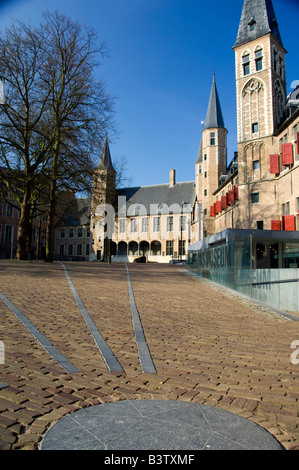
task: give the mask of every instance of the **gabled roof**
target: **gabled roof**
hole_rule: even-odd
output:
[[[87,225],[90,223],[91,197],[81,198],[76,198],[74,197],[67,205],[65,208],[61,218],[57,224],[57,226],[78,226]]]
[[[114,170],[111,157],[110,152],[109,146],[108,139],[106,138],[102,152],[97,169],[109,169]]]
[[[211,128],[225,128],[221,107],[219,98],[216,85],[215,74],[213,76],[213,80],[209,103],[205,122],[203,130]]]
[[[195,185],[194,180],[190,182],[183,182],[177,183],[173,186],[166,184],[118,189],[116,197],[121,196],[126,197],[126,205],[127,211],[130,206],[132,206],[132,210],[140,210],[140,215],[151,215],[151,205],[159,205],[159,212],[163,214],[163,212],[167,213],[170,206],[176,204],[178,211],[173,210],[174,213],[181,212],[182,204],[193,204],[195,196]],[[136,215],[132,213],[131,215]],[[144,214],[142,212],[143,209]]]
[[[273,6],[272,0],[244,0],[243,8],[240,23],[236,42],[234,47],[244,44],[270,33],[272,33],[281,45],[283,46]]]

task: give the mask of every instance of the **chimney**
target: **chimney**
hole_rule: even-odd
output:
[[[171,169],[170,172],[170,181],[169,186],[172,187],[176,184],[176,174],[175,169]]]

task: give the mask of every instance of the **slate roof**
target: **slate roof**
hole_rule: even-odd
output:
[[[91,200],[90,196],[85,198],[74,198],[67,206],[64,211],[61,221],[56,225],[61,226],[77,226],[88,225],[90,222]]]
[[[225,128],[221,107],[217,89],[215,77],[214,73],[213,79],[208,108],[205,122],[203,130],[213,128]]]
[[[202,140],[201,141],[198,154],[196,162],[196,164],[201,163],[202,163],[203,159],[203,153],[202,149],[203,145]]]
[[[109,146],[108,139],[106,138],[104,145],[99,162],[97,169],[109,169],[114,170],[111,157]]]
[[[263,36],[271,32],[276,38],[281,45],[283,46],[276,18],[272,0],[244,0],[243,8],[240,23],[236,42],[234,47],[241,45]],[[255,27],[250,31],[250,27],[251,22]]]
[[[137,187],[118,189],[117,192],[117,196],[126,196],[127,211],[131,205],[131,212],[127,215],[135,215],[135,210],[140,211],[140,216],[143,209],[144,215],[149,215],[152,213],[150,205],[160,205],[159,212],[163,214],[168,212],[168,208],[173,204],[177,204],[177,209],[171,212],[176,213],[181,212],[181,208],[183,203],[192,205],[195,197],[195,185],[194,180],[190,182],[180,182],[171,187],[169,184],[164,184],[148,186]],[[144,206],[146,210],[146,214],[143,207]]]

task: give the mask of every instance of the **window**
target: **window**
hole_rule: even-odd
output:
[[[180,226],[181,230],[185,231],[186,229],[186,216],[180,216]]]
[[[120,219],[119,222],[119,233],[125,233],[126,231],[126,219]]]
[[[0,243],[2,240],[2,226],[0,223]]]
[[[207,154],[204,154],[204,159],[206,162],[207,158]]]
[[[60,234],[60,238],[65,238],[65,230],[63,229],[61,229]]]
[[[262,70],[263,66],[263,53],[262,49],[256,50],[255,55],[256,71],[258,71]]]
[[[78,229],[78,237],[81,238],[82,238],[83,234],[83,229],[84,228],[80,227]]]
[[[137,231],[137,219],[132,219],[131,222],[131,233],[136,233]]]
[[[73,255],[73,245],[71,244],[69,245],[68,246],[68,255],[71,256]]]
[[[82,244],[78,244],[77,247],[77,255],[80,256],[82,255]]]
[[[32,229],[31,236],[33,246],[36,242],[37,238],[37,230],[34,226]]]
[[[205,189],[204,192],[204,196],[207,196],[207,189]]]
[[[179,254],[180,256],[185,255],[186,252],[185,247],[186,249],[186,244],[185,240],[179,240]]]
[[[89,253],[90,245],[88,244],[86,244],[86,254],[88,257]]]
[[[279,56],[279,73],[282,78],[283,76],[283,60],[281,56]]]
[[[257,230],[263,230],[263,221],[257,221]]]
[[[167,219],[167,230],[168,232],[172,232],[173,230],[173,216],[168,216]]]
[[[255,160],[254,162],[253,160],[253,170],[259,170],[260,166],[260,164],[259,160]]]
[[[142,232],[148,232],[148,218],[142,218]]]
[[[274,70],[276,73],[277,69],[277,52],[278,51],[274,50]]]
[[[215,145],[215,132],[211,132],[210,137],[210,145],[213,146]]]
[[[259,202],[259,193],[252,193],[251,196],[251,200],[252,204],[258,204]]]
[[[74,230],[75,229],[71,228],[69,230],[69,237],[72,238],[73,238],[74,234]]]
[[[9,204],[6,207],[6,217],[11,218],[13,217],[13,206]]]
[[[202,167],[200,164],[199,169],[199,174],[202,174]]]
[[[249,54],[245,54],[242,59],[243,63],[243,72],[244,76],[250,74],[250,56]]]
[[[252,131],[253,135],[254,133],[258,133],[259,128],[258,123],[253,123],[252,126]]]
[[[0,204],[0,217],[2,215],[3,211],[3,206],[4,205]]]
[[[252,18],[250,22],[248,24],[249,31],[254,31],[256,26],[256,22],[254,18]]]
[[[207,171],[204,172],[204,177],[207,178]]]
[[[154,226],[154,232],[159,232],[160,230],[160,218],[158,217],[154,217],[154,222],[153,220]]]
[[[290,215],[290,202],[286,202],[288,203],[282,204],[282,216],[285,216]]]
[[[172,256],[173,254],[173,241],[169,240],[167,241],[166,242],[166,255],[168,256]]]
[[[11,225],[7,225],[5,226],[4,241],[6,243],[11,243],[12,239],[12,227]]]

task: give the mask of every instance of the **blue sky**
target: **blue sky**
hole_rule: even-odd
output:
[[[92,27],[98,32],[99,38],[106,41],[110,57],[105,59],[98,71],[101,78],[106,82],[108,91],[116,98],[116,121],[119,134],[118,139],[110,143],[112,159],[124,157],[127,161],[128,173],[132,185],[148,185],[169,182],[169,169],[176,168],[177,182],[194,180],[194,167],[201,138],[202,123],[205,119],[212,82],[214,68],[225,124],[228,130],[228,162],[237,148],[236,119],[235,70],[233,46],[235,41],[244,0],[215,0],[211,2],[199,0],[50,0],[0,0],[0,28],[8,27],[15,18],[34,24],[40,21],[42,11],[46,9],[56,10],[69,16],[74,20]],[[299,0],[273,0],[283,42],[288,52],[286,59],[288,89],[290,93],[292,81],[299,80],[298,53],[298,33],[296,27],[299,23]]]

